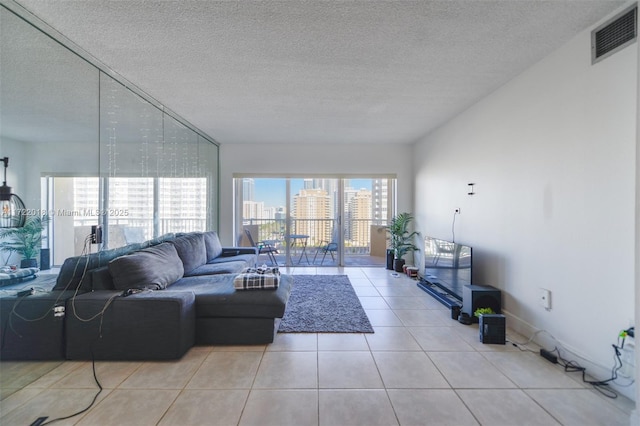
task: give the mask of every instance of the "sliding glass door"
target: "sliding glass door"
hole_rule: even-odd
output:
[[[387,178],[373,179],[367,178],[343,179],[342,211],[343,221],[344,266],[369,265],[384,265],[386,250],[386,233],[384,228],[387,224],[391,208],[392,180]]]
[[[385,265],[386,237],[384,227],[388,221],[393,203],[393,187],[396,179],[390,178],[301,177],[289,178],[255,177],[236,177],[234,181],[236,198],[235,202],[237,214],[235,230],[242,245],[263,244],[275,247],[278,251],[276,259],[279,265],[296,266],[352,266]],[[267,256],[263,255],[259,261],[269,263]]]
[[[339,179],[331,178],[302,178],[300,179],[291,179],[291,184],[289,189],[291,206],[289,219],[290,229],[288,244],[291,249],[291,265],[298,266],[320,265],[327,264],[337,264],[337,255],[341,247],[338,234],[340,218],[337,202],[337,190],[339,183]],[[327,254],[331,254],[331,259],[326,259]]]

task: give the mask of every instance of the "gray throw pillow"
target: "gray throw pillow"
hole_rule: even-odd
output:
[[[109,271],[113,279],[114,287],[119,290],[125,290],[131,288],[139,288],[164,289],[182,277],[184,273],[183,264],[173,244],[169,243],[163,243],[112,260],[108,265]]]
[[[207,262],[207,256],[203,233],[191,233],[176,238],[172,243],[174,245],[178,255],[182,261],[184,266],[184,272],[187,276],[192,271]]]
[[[206,248],[206,258],[207,256],[206,262],[220,256],[222,253],[222,246],[218,234],[214,231],[208,231],[203,234]]]
[[[95,269],[91,271],[92,279],[92,291],[101,290],[113,290],[115,289],[112,277],[109,271],[108,266],[104,266]]]

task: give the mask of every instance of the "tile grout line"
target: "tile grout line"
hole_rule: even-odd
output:
[[[262,364],[265,355],[267,351],[267,346],[266,344],[261,353],[260,360],[257,367],[250,386],[242,408],[238,417],[237,425],[239,425],[245,412],[249,399],[253,392],[258,373]],[[275,341],[275,335],[274,338]]]

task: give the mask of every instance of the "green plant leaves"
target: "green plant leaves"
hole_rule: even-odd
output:
[[[13,253],[18,253],[25,259],[31,259],[36,257],[41,247],[42,241],[47,238],[41,234],[50,220],[49,216],[29,216],[26,221],[24,226],[20,228],[4,228],[0,230],[0,250],[9,252],[9,256]]]
[[[389,234],[390,248],[394,251],[396,259],[402,258],[406,253],[420,250],[413,242],[415,236],[419,235],[419,232],[414,231],[410,233],[409,226],[414,218],[410,213],[404,212],[393,217],[386,229]]]

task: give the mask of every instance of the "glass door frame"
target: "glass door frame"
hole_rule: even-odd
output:
[[[338,248],[336,254],[336,264],[326,265],[343,267],[352,265],[345,265],[346,252],[345,247],[345,232],[344,228],[345,218],[345,182],[351,179],[387,179],[386,222],[393,216],[396,206],[396,194],[397,176],[388,174],[364,174],[360,175],[342,174],[298,174],[294,175],[234,173],[232,177],[234,186],[233,219],[234,237],[237,243],[241,243],[244,233],[243,182],[245,178],[256,179],[285,179],[285,205],[284,237],[291,235],[292,214],[292,206],[291,181],[297,179],[335,179],[337,183],[336,205],[332,213],[335,226],[338,226],[337,236]],[[292,257],[290,241],[285,241],[283,253],[286,267],[305,266],[314,267],[321,266],[314,263],[307,265],[303,263],[298,265]],[[257,244],[259,237],[251,235]]]

